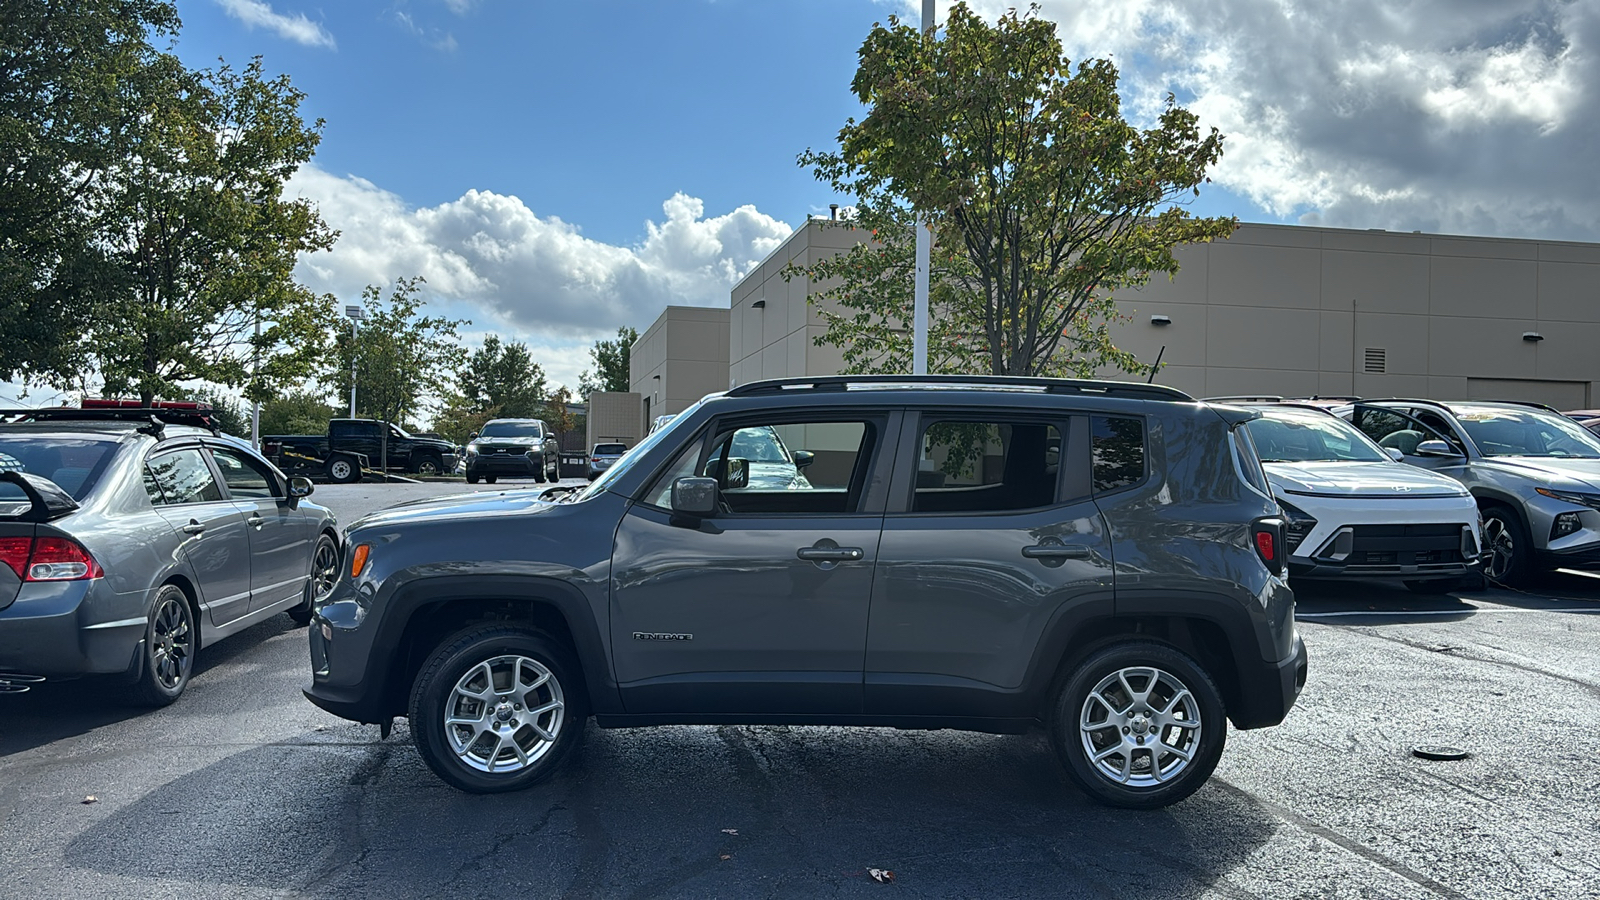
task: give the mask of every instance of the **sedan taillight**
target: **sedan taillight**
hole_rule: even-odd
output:
[[[32,538],[0,538],[0,559],[23,580],[32,582],[86,580],[103,577],[104,571],[83,546],[68,538],[54,537]]]

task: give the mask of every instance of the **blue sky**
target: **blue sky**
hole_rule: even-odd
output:
[[[846,117],[861,113],[849,91],[857,48],[873,24],[896,12],[917,19],[917,0],[322,0],[177,0],[184,24],[176,48],[189,65],[244,64],[255,54],[307,93],[304,112],[327,120],[320,153],[291,183],[290,192],[313,199],[342,237],[333,250],[304,259],[297,273],[311,287],[350,301],[367,284],[424,274],[434,309],[470,319],[469,344],[491,332],[527,342],[554,381],[575,384],[592,341],[625,324],[644,329],[667,303],[725,305],[730,287],[803,220],[839,201],[794,162],[806,147],[829,148]],[[1600,240],[1600,184],[1589,161],[1600,142],[1600,0],[1118,0],[1041,0],[1039,15],[1056,22],[1071,57],[1109,56],[1122,66],[1125,109],[1145,125],[1169,90],[1227,137],[1225,157],[1192,212],[1253,221],[1576,240]],[[992,20],[1016,2],[972,0],[974,9]]]

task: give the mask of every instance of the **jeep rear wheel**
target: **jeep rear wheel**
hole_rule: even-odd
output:
[[[496,624],[471,627],[447,639],[424,664],[414,684],[410,702],[410,728],[420,755],[434,772],[451,785],[473,794],[521,790],[550,778],[580,739],[585,720],[576,667],[564,647],[543,634],[520,628]]]
[[[1169,646],[1147,641],[1128,641],[1098,651],[1079,664],[1066,679],[1057,696],[1051,723],[1051,743],[1074,783],[1102,803],[1120,807],[1146,809],[1166,806],[1188,797],[1208,779],[1219,760],[1225,743],[1226,723],[1222,699],[1212,679],[1191,659]]]

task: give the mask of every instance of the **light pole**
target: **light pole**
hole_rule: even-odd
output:
[[[364,309],[358,305],[346,305],[345,314],[352,322],[351,363],[351,387],[349,416],[353,419],[356,415],[356,363],[358,323],[365,318]]]
[[[919,211],[915,221],[915,256],[912,375],[923,375],[927,373],[929,305],[929,288],[931,264],[931,239],[930,220],[926,213]],[[923,0],[921,26],[931,41],[936,29],[935,0]]]

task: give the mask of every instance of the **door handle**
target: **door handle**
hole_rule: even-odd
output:
[[[1092,554],[1089,547],[1078,545],[1070,545],[1054,543],[1027,546],[1022,548],[1021,552],[1024,557],[1032,559],[1051,560],[1082,559],[1089,559]]]
[[[193,535],[201,535],[205,530],[205,526],[194,520],[190,521],[192,522],[180,527],[183,533]]]
[[[815,562],[828,562],[857,561],[863,558],[863,552],[862,548],[836,547],[814,547],[799,548],[796,553],[798,559]]]
[[[247,519],[247,524],[259,530],[262,526],[265,520],[258,514],[253,514],[251,518]]]

